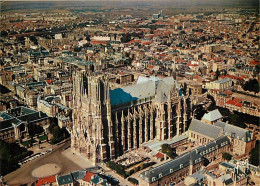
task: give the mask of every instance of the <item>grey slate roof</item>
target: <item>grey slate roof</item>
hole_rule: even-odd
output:
[[[141,173],[139,176],[140,177],[147,182],[151,183],[156,181],[162,177],[166,176],[175,172],[190,165],[191,161],[194,165],[196,160],[196,164],[202,161],[203,161],[202,156],[199,154],[194,150],[185,154],[158,166],[150,169]]]
[[[224,83],[229,81],[233,81],[229,78],[223,78],[225,79],[221,79],[214,82],[215,83]]]
[[[0,111],[0,117],[4,119],[5,120],[11,119],[13,117],[11,116],[6,113],[2,111],[1,113]]]
[[[150,141],[146,143],[143,144],[144,147],[148,147],[150,149],[155,153],[157,153],[160,149],[161,151],[161,145],[164,144],[168,144],[170,145],[183,140],[187,139],[188,137],[188,136],[184,134],[182,135],[173,137],[173,138],[169,140],[157,141]]]
[[[153,77],[149,78],[144,77],[140,77],[135,85],[126,86],[121,88],[110,90],[110,96],[111,104],[112,106],[117,105],[124,104],[128,103],[132,101],[136,101],[139,99],[143,99],[152,97],[153,99],[155,96],[155,101],[159,102],[163,102],[167,101],[168,95],[170,91],[175,86],[178,90],[177,82],[172,77],[164,78]]]
[[[234,135],[233,137],[244,141],[247,142],[252,140],[252,138],[250,133],[251,132],[247,130],[233,125],[222,122],[216,122],[214,125],[222,128],[224,132],[225,135],[229,136]]]
[[[223,133],[223,132],[222,128],[214,125],[208,124],[199,120],[193,118],[190,125],[188,130],[191,131],[193,131],[209,137],[215,139],[216,139],[222,135]]]
[[[222,118],[223,117],[219,111],[218,109],[214,110],[209,112],[210,113],[205,113],[202,119],[203,119],[213,122],[211,121],[215,121]]]
[[[7,109],[7,113],[2,112],[0,113],[0,117],[2,117],[5,119],[2,121],[0,121],[0,131],[3,130],[9,129],[19,125],[22,123],[26,123],[33,122],[39,120],[47,119],[48,117],[46,114],[40,111],[39,112],[25,107],[16,107],[16,108],[8,110]]]
[[[215,150],[224,146],[228,145],[230,142],[229,138],[226,136],[222,136],[217,139],[216,140],[211,142],[206,145],[199,147],[192,151],[186,153],[176,158],[158,166],[150,169],[141,173],[139,177],[149,183],[155,182],[156,181],[162,177],[166,176],[175,172],[190,165],[191,161],[193,165],[198,163],[202,161],[204,161],[204,155],[205,155]]]
[[[20,106],[21,107],[17,107],[12,109],[7,110],[7,114],[11,115],[11,116],[15,117],[19,116],[24,115],[35,113],[38,112],[34,110],[26,107]]]
[[[205,145],[201,146],[197,148],[197,152],[201,154],[203,156],[217,149],[222,147],[223,146],[230,144],[230,141],[228,137],[226,136],[222,136],[220,137],[214,141],[212,141],[209,143]]]
[[[80,170],[78,171],[72,172],[71,174],[74,180],[76,180],[83,179],[86,174],[86,171],[82,170]]]
[[[68,175],[58,176],[57,179],[58,185],[64,185],[68,184],[73,183],[73,179],[71,174],[66,174]]]

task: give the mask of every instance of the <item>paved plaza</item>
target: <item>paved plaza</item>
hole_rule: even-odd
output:
[[[73,171],[80,170],[81,168],[80,166],[69,159],[65,156],[62,152],[70,146],[70,141],[67,142],[62,144],[55,148],[54,148],[52,152],[33,160],[29,161],[29,162],[24,164],[18,169],[5,176],[4,179],[9,185],[13,185],[30,184],[37,180],[32,174],[34,170],[47,164],[55,164],[54,168],[55,170],[55,166],[60,167],[59,174],[64,174],[69,173]],[[46,172],[52,169],[52,167],[47,167],[51,169],[46,170]],[[54,174],[55,174],[54,170],[53,173]]]

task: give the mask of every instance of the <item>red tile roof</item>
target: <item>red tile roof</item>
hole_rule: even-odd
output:
[[[157,157],[159,159],[163,158],[165,156],[161,153],[159,152],[154,156]]]
[[[260,63],[257,61],[252,61],[251,60],[250,65],[258,65]]]
[[[91,177],[96,174],[89,172],[87,172],[83,179],[83,181],[90,182],[91,181]]]
[[[91,41],[91,44],[103,44],[105,45],[109,42],[105,41],[100,41],[95,40]]]
[[[151,41],[146,41],[141,43],[143,44],[141,45],[149,45],[153,42]]]
[[[225,103],[228,104],[233,105],[237,107],[242,107],[242,103],[239,102],[235,99],[231,100],[229,100]]]
[[[128,42],[129,44],[134,43],[141,43],[141,40],[132,40]]]
[[[52,183],[56,182],[56,176],[50,176],[48,177],[42,178],[37,180],[37,181],[35,185],[36,186],[44,185],[45,184]]]
[[[49,84],[53,82],[52,80],[46,80],[46,83]]]

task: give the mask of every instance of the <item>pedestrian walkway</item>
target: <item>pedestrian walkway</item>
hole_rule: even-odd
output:
[[[86,158],[72,150],[73,149],[70,148],[66,149],[66,150],[62,152],[62,154],[72,161],[83,169],[95,166],[94,163],[93,163]]]

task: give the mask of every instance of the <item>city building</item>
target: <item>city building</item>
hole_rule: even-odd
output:
[[[139,176],[139,185],[143,186],[152,185],[165,185],[176,184],[182,181],[186,177],[200,170],[204,164],[205,159],[210,162],[214,160],[218,154],[228,151],[230,146],[230,141],[227,136],[222,136],[206,145],[199,147],[176,158],[160,165],[149,169],[143,172]]]
[[[174,135],[180,135],[187,130],[188,118],[192,115],[191,110],[191,98],[184,97],[176,81],[171,77],[160,78],[156,77],[139,77],[136,84],[110,90],[108,80],[97,76],[89,75],[82,71],[76,73],[74,79],[74,106],[73,117],[72,148],[94,162],[100,162],[115,158],[121,155],[128,150],[140,148],[142,143],[147,142],[154,139],[159,140],[171,139]]]
[[[0,135],[0,139],[5,141],[12,142],[25,138],[29,137],[30,134],[34,134],[42,129],[42,131],[46,130],[50,123],[50,118],[44,113],[40,111],[39,112],[22,106],[23,107],[19,107],[12,109],[10,109],[5,112],[0,112],[0,128],[1,126]]]
[[[233,85],[232,86],[233,81],[229,78],[224,78],[226,79],[222,79],[215,81],[207,83],[206,84],[206,88],[209,89],[224,90],[230,89]]]

